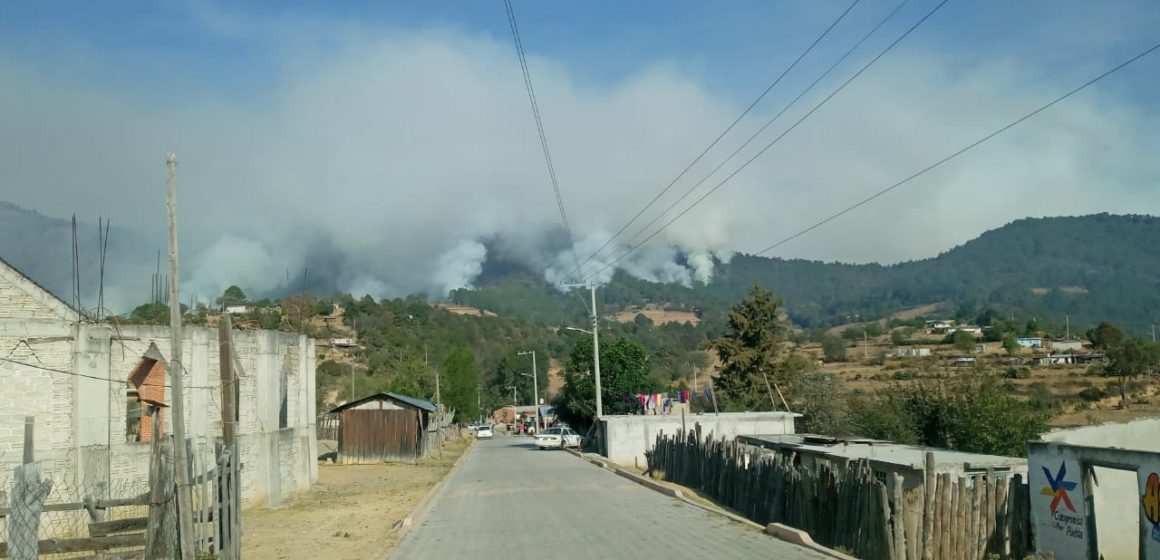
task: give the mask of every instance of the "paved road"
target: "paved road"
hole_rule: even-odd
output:
[[[429,510],[392,555],[393,560],[530,558],[539,556],[572,559],[655,558],[713,560],[766,558],[822,560],[827,557],[782,541],[641,486],[560,450],[535,451],[529,439],[499,435],[494,440],[479,441],[431,502]]]

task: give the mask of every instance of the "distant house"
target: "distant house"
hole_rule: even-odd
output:
[[[1025,348],[1036,349],[1045,347],[1045,340],[1041,337],[1021,337],[1017,339],[1017,344],[1021,347]]]
[[[931,348],[919,348],[911,347],[909,348],[900,348],[896,355],[901,358],[906,357],[926,357],[931,355]]]
[[[1056,365],[1070,365],[1075,363],[1075,356],[1071,354],[1054,353],[1049,356],[1038,358],[1037,362],[1039,366],[1046,367]]]
[[[1074,363],[1082,365],[1098,363],[1103,363],[1107,361],[1106,355],[1102,353],[1079,353],[1073,355]]]
[[[338,415],[338,446],[336,462],[342,464],[363,464],[387,462],[417,462],[425,456],[431,443],[428,433],[438,409],[436,405],[424,400],[394,393],[378,393],[332,408],[327,414]]]
[[[230,305],[226,307],[226,312],[232,315],[235,314],[248,314],[251,310],[250,306],[246,305]]]
[[[926,320],[926,327],[930,333],[943,333],[954,327],[954,322],[947,320]]]
[[[958,327],[954,327],[947,330],[947,334],[953,334],[961,331],[969,333],[976,337],[980,337],[983,333],[983,329],[981,327],[973,326],[960,326]]]
[[[1083,341],[1075,339],[1064,339],[1060,340],[1055,340],[1051,342],[1051,348],[1055,351],[1061,352],[1072,351],[1079,351],[1083,349],[1084,345]]]
[[[967,356],[959,357],[954,360],[954,365],[957,367],[963,367],[972,366],[976,364],[976,358]]]
[[[348,348],[355,346],[354,340],[347,338],[336,338],[331,340],[331,344],[330,344],[332,348]]]

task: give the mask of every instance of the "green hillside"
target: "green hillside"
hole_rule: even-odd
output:
[[[720,325],[720,315],[754,283],[774,290],[785,299],[791,320],[801,327],[819,327],[884,317],[899,310],[937,302],[949,302],[947,313],[971,317],[989,307],[1004,315],[1038,318],[1043,325],[1061,327],[1068,316],[1073,327],[1085,327],[1106,319],[1123,326],[1130,334],[1143,335],[1160,315],[1160,217],[1100,214],[1087,216],[1023,219],[985,233],[976,239],[932,258],[886,266],[877,264],[856,265],[738,255],[721,268],[711,284],[691,287],[645,282],[620,274],[601,292],[602,312],[648,302],[699,310],[710,333]],[[533,276],[521,273],[495,279],[475,290],[458,290],[451,295],[456,302],[542,322],[573,320],[584,311],[575,296],[561,294]]]

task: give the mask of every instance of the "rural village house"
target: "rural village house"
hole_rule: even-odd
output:
[[[148,476],[150,429],[149,410],[161,410],[161,431],[170,432],[172,404],[167,372],[171,349],[169,328],[92,321],[0,259],[0,479],[7,477],[22,459],[24,417],[35,417],[35,457],[47,477],[96,494],[105,488],[146,483]],[[315,425],[315,346],[313,340],[301,335],[269,331],[234,331],[235,372],[239,375],[237,425],[243,505],[279,505],[317,480]],[[212,465],[215,442],[222,433],[218,332],[213,329],[186,326],[183,330],[183,378],[185,386],[186,431],[196,455]]]

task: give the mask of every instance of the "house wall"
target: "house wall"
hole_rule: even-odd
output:
[[[0,481],[22,460],[24,417],[35,417],[34,448],[46,476],[76,487],[94,488],[139,485],[147,478],[149,444],[126,442],[127,377],[153,343],[168,362],[172,354],[168,328],[80,323],[79,314],[0,262],[0,438],[0,440]],[[242,464],[243,505],[279,505],[317,481],[315,422],[315,342],[303,336],[267,331],[234,331],[234,346],[240,368],[238,437]],[[220,391],[217,330],[192,327],[184,329],[182,357],[187,437],[192,440],[195,454],[212,469],[215,439],[221,437]],[[165,431],[170,431],[172,408],[163,408]]]
[[[641,415],[607,416],[603,418],[602,428],[605,437],[607,456],[610,460],[623,465],[646,464],[645,452],[653,449],[658,433],[676,434],[682,431],[682,417],[686,429],[692,429],[699,423],[703,434],[711,434],[715,438],[724,438],[732,439],[739,435],[778,434],[794,434],[794,418],[800,415],[782,412],[742,412],[698,415]]]
[[[1123,423],[1113,423],[1051,431],[1041,437],[1044,442],[1088,446],[1081,457],[1065,448],[1060,449],[1032,446],[1032,461],[1041,463],[1054,473],[1065,462],[1069,471],[1068,480],[1080,483],[1071,498],[1082,516],[1091,515],[1082,506],[1082,481],[1081,464],[1091,459],[1108,463],[1126,463],[1124,450],[1160,453],[1160,417]],[[1096,467],[1095,472],[1098,482],[1093,493],[1096,535],[1100,552],[1107,558],[1137,558],[1141,539],[1141,521],[1139,517],[1140,490],[1137,470]],[[1030,473],[1033,495],[1047,482],[1044,473],[1033,468]]]

